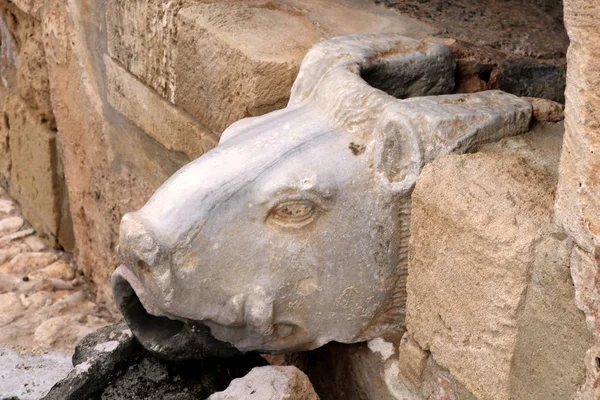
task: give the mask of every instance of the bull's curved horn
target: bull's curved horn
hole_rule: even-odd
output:
[[[372,132],[373,123],[386,107],[403,98],[451,93],[454,87],[454,75],[455,65],[452,53],[446,46],[416,40],[395,34],[378,34],[372,35],[358,34],[334,38],[314,45],[306,55],[291,91],[289,106],[309,101],[326,116],[348,131],[355,132]]]

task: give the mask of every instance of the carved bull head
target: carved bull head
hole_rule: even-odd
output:
[[[481,143],[528,131],[531,105],[512,95],[496,91],[465,95],[440,95],[454,90],[454,60],[448,48],[395,35],[356,35],[332,39],[315,45],[305,57],[286,109],[236,122],[223,133],[218,147],[185,166],[165,182],[140,210],[125,215],[121,224],[119,255],[122,264],[113,275],[113,290],[118,305],[140,342],[154,352],[173,358],[231,354],[236,351],[282,352],[313,349],[331,341],[350,343],[374,338],[403,324],[411,191],[424,164],[445,153],[473,151]]]

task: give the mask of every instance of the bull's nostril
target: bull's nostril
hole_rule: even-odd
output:
[[[152,315],[147,312],[131,284],[123,276],[120,271],[127,275],[121,266],[112,276],[112,284],[113,294],[117,305],[133,333],[144,347],[157,355],[171,359],[199,359],[211,357],[227,357],[241,354],[231,344],[219,341],[212,336],[208,327],[197,322],[188,322]],[[139,285],[134,285],[138,291]]]

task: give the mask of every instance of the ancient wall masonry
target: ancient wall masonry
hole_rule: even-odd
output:
[[[560,173],[555,209],[557,222],[574,241],[571,258],[571,269],[577,295],[577,304],[585,313],[589,328],[595,338],[595,346],[589,350],[586,360],[588,379],[579,399],[600,398],[600,317],[600,297],[599,293],[600,271],[600,116],[600,55],[597,50],[600,39],[600,32],[597,21],[600,16],[600,3],[575,0],[565,0],[565,24],[571,42],[568,53],[569,66],[567,76],[564,147],[561,158]]]
[[[213,398],[231,398],[268,382],[299,398],[399,400],[600,400],[600,89],[600,3],[589,0],[564,0],[565,33],[560,0],[501,1],[241,0],[13,0],[0,3],[0,183],[17,200],[33,229],[56,247],[71,250],[98,303],[119,319],[110,288],[110,275],[122,261],[116,280],[117,300],[129,299],[142,317],[164,315],[178,340],[160,342],[152,351],[175,358],[237,354],[237,350],[293,351],[318,348],[311,352],[268,360],[298,366],[256,369]],[[69,266],[34,250],[36,243],[24,237],[34,232],[21,218],[0,209],[1,264],[0,339],[56,345],[56,337],[74,338],[109,321],[108,312],[79,295],[76,305],[102,314],[69,331],[70,319],[42,307],[24,336],[15,328],[28,307],[36,308],[39,297],[23,297],[32,286],[55,278],[68,283],[74,272]],[[335,65],[353,52],[341,40],[325,41],[341,35],[385,32],[411,38],[450,47],[426,62],[432,76],[418,76],[420,59],[396,69],[404,50],[366,59],[360,66]],[[305,180],[298,193],[326,193],[318,214],[302,196],[268,209],[266,200],[290,191],[269,192],[290,176],[277,173],[239,191],[241,200],[229,209],[215,198],[273,159],[289,162],[293,171],[335,171]],[[138,346],[136,365],[111,385],[113,353],[102,353],[94,368],[103,368],[102,380],[95,389],[117,394],[147,371],[161,371],[165,379],[154,384],[168,391],[166,367]],[[54,394],[55,398],[82,397],[69,389],[84,390],[95,377],[74,370]],[[330,222],[330,230],[304,229],[295,242],[278,241],[279,228],[287,235],[306,221]],[[207,245],[193,228],[211,200],[219,205],[218,222],[206,217]],[[206,187],[224,183],[192,207],[179,201],[199,182]],[[331,93],[366,81],[370,89],[332,98]],[[314,152],[310,164],[288,149],[299,143]],[[287,131],[289,142],[268,140],[253,147],[246,135],[278,138]],[[239,221],[251,215],[268,234],[243,228]],[[266,361],[258,356],[234,374],[239,377]],[[335,78],[314,83],[329,67],[337,70]],[[402,107],[381,100],[389,94],[402,99]],[[466,96],[487,89],[504,90],[524,98],[490,92]],[[409,97],[458,92],[443,99]],[[197,342],[181,344],[189,332],[198,333]],[[164,248],[194,248],[203,250],[167,253]],[[217,367],[209,379],[221,382],[224,376]],[[337,203],[356,206],[335,215]],[[285,258],[303,243],[311,249]],[[277,115],[292,115],[294,123],[286,125]],[[127,214],[142,207],[159,189],[143,213]],[[262,202],[243,197],[262,192]],[[334,59],[328,56],[344,49],[350,51]],[[334,254],[337,239],[345,250]],[[165,196],[169,188],[179,191],[177,196]],[[126,314],[131,303],[119,303]],[[349,266],[342,278],[335,274]]]
[[[54,245],[73,250],[74,242],[69,212],[67,189],[65,184],[55,121],[50,98],[49,80],[42,37],[41,20],[32,14],[23,11],[14,4],[4,4],[0,18],[0,35],[2,39],[0,50],[2,57],[0,72],[2,83],[0,90],[0,106],[2,110],[2,120],[0,126],[0,175],[7,184],[11,194],[22,205],[24,214],[38,232],[50,238]],[[25,7],[25,11],[31,11],[31,7]]]
[[[441,158],[426,168],[414,191],[408,278],[407,327],[409,334],[478,399],[565,399],[573,397],[585,380],[583,358],[592,338],[586,330],[584,314],[576,308],[569,268],[572,243],[564,233],[553,225],[553,194],[556,183],[561,133],[551,126],[519,137],[505,139],[496,144],[484,146],[483,153]]]

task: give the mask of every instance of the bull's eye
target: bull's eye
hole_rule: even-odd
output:
[[[279,204],[272,209],[271,210],[268,216],[269,220],[282,226],[289,227],[299,228],[308,224],[316,218],[318,212],[315,204],[309,200],[289,200]]]

